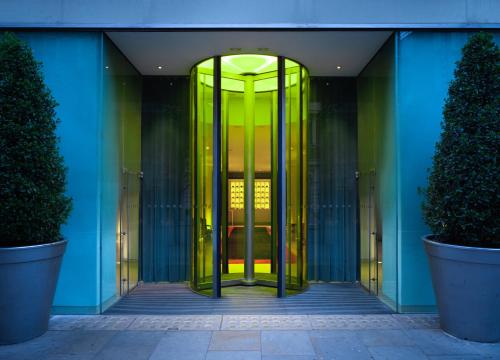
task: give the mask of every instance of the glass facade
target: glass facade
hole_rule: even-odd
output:
[[[60,148],[68,167],[68,192],[76,205],[62,233],[69,240],[54,302],[55,313],[94,313],[102,311],[141,281],[184,281],[192,278],[195,290],[211,292],[214,255],[212,232],[213,188],[214,63],[213,58],[193,68],[191,76],[143,76],[103,32],[24,31],[17,33],[28,42],[43,65],[44,78],[58,102]],[[312,77],[310,91],[306,68],[285,58],[284,84],[286,144],[286,178],[285,279],[289,289],[304,287],[306,237],[308,249],[308,278],[312,281],[358,281],[398,311],[433,311],[434,298],[420,236],[428,231],[420,216],[420,198],[415,188],[426,185],[425,175],[440,128],[442,104],[461,49],[470,33],[463,31],[395,32],[356,77]],[[251,259],[254,279],[277,284],[277,188],[276,184],[278,96],[276,57],[253,57],[250,61],[238,56],[221,58],[222,179],[221,204],[221,260],[222,286],[245,277],[245,260]],[[253,134],[253,188],[245,175],[245,124]],[[245,227],[253,214],[251,258],[246,256]],[[75,85],[68,92],[68,81]]]
[[[210,295],[213,287],[213,263],[219,261],[221,272],[221,286],[252,285],[277,286],[278,238],[277,228],[278,194],[277,174],[278,148],[278,57],[262,55],[234,55],[220,57],[220,89],[214,88],[214,59],[209,59],[200,63],[192,69],[191,78],[192,183],[193,215],[192,288]],[[306,287],[306,209],[307,155],[306,146],[308,79],[307,69],[295,62],[285,58],[284,114],[286,147],[286,227],[284,238],[286,250],[285,267],[287,289],[300,290]],[[215,194],[213,188],[214,120],[214,91],[220,91],[220,111],[221,139],[220,147],[221,181],[220,194]],[[214,258],[213,223],[213,200],[214,196],[220,196],[220,260]]]

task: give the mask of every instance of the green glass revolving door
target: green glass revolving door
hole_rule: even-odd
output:
[[[208,59],[194,67],[191,74],[192,184],[192,199],[193,233],[191,286],[195,291],[214,296],[220,296],[220,287],[239,285],[259,285],[277,287],[277,296],[283,296],[285,289],[300,290],[306,287],[306,154],[308,75],[306,69],[296,62],[280,57],[260,55],[232,55]]]

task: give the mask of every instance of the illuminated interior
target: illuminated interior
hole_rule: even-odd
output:
[[[221,57],[220,95],[221,99],[221,195],[221,286],[246,285],[260,285],[277,287],[277,152],[278,86],[278,58],[274,56],[258,55],[232,55]],[[212,248],[212,222],[213,132],[214,58],[210,58],[200,63],[192,69],[191,78],[193,193],[193,253],[191,284],[194,290],[209,294],[212,288],[213,253]],[[305,261],[306,221],[306,150],[308,75],[307,70],[299,63],[285,59],[286,137],[286,210],[286,289],[300,290],[306,287],[306,265]]]

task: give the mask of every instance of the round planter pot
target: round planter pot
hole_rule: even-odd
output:
[[[432,234],[423,238],[430,265],[432,280],[437,302],[440,319],[441,328],[448,333],[462,339],[481,342],[500,342],[500,249],[492,249],[460,246],[445,244],[434,241]]]
[[[66,240],[53,243],[21,247],[12,247],[0,248],[0,344],[10,344],[22,342],[41,335],[47,331],[51,307],[61,263],[67,242]]]

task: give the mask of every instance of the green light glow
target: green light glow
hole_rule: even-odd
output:
[[[244,55],[236,55],[224,56],[221,58],[223,70],[229,73],[236,74],[246,74],[250,73],[255,74],[259,74],[273,71],[277,71],[277,57],[274,56],[246,54]]]

